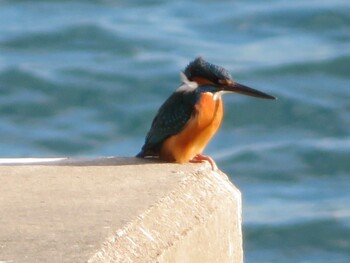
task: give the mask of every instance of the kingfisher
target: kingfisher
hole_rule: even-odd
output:
[[[228,93],[238,93],[250,96],[267,99],[276,99],[275,97],[265,93],[241,84],[235,81],[227,70],[222,67],[207,62],[202,57],[198,57],[194,61],[190,62],[183,72],[180,73],[182,83],[160,107],[145,138],[145,142],[140,152],[136,157],[149,158],[158,158],[167,162],[174,162],[179,163],[208,161],[211,165],[213,169],[216,168],[215,162],[208,156],[202,155],[202,153],[208,143],[217,131],[221,123],[224,113],[223,108],[222,95]]]

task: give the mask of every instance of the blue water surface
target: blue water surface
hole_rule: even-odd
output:
[[[218,165],[243,192],[243,206],[245,262],[320,262],[350,263],[350,10],[349,0],[300,1],[271,0],[263,1],[158,1],[85,1],[29,1],[0,1],[0,157],[95,156],[133,156],[139,151],[152,119],[160,105],[180,83],[179,72],[199,54],[209,61],[227,68],[238,82],[265,91],[278,97],[277,101],[262,100],[236,95],[225,95],[225,115],[222,127],[205,151],[215,159]]]

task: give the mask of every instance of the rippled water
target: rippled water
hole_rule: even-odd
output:
[[[0,157],[63,156],[96,156],[115,155],[132,156],[138,152],[157,108],[179,84],[179,72],[196,56],[201,55],[209,61],[226,67],[239,82],[278,96],[279,100],[274,102],[239,96],[225,96],[225,117],[221,129],[206,150],[242,191],[244,203],[245,262],[350,262],[350,45],[350,4],[348,0],[318,1],[191,1],[97,1],[0,1]]]

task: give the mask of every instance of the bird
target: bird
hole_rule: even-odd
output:
[[[210,156],[206,156],[201,153],[217,131],[222,121],[224,112],[223,107],[222,95],[228,93],[238,93],[259,98],[275,100],[276,97],[236,82],[225,68],[208,62],[201,57],[197,57],[191,62],[187,66],[184,71],[180,73],[182,83],[161,106],[158,111],[152,122],[151,127],[146,136],[144,145],[141,150],[136,156],[142,158],[158,158],[166,162],[184,163],[191,162],[199,162],[208,161],[214,170],[217,167],[214,161]]]

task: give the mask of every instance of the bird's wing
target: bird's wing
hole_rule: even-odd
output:
[[[162,142],[169,137],[178,133],[183,129],[193,113],[195,101],[195,95],[177,92],[174,92],[165,102],[160,108],[157,114],[152,123],[151,128],[146,137],[145,143],[142,149],[144,153],[148,151],[155,152],[159,152]]]

